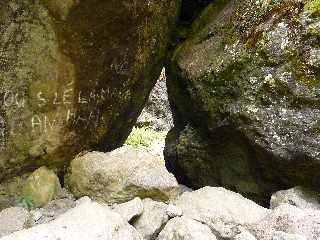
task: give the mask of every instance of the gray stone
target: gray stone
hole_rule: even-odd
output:
[[[246,231],[241,231],[241,233],[236,235],[234,238],[234,240],[257,240],[251,233],[245,230]]]
[[[137,121],[137,125],[150,127],[158,131],[166,131],[170,130],[173,126],[173,122],[171,110],[169,105],[167,89],[166,84],[166,80],[165,69],[163,69],[161,74],[159,78],[150,95],[145,107],[142,112]]]
[[[141,199],[139,198],[134,198],[134,199],[128,202],[116,205],[113,209],[113,211],[117,212],[122,218],[128,222],[129,222],[134,218],[141,215],[143,212],[143,203]]]
[[[168,172],[160,158],[150,153],[143,149],[139,149],[128,146],[123,147],[108,153],[95,152],[91,152],[74,159],[71,163],[70,170],[66,180],[67,184],[74,195],[78,197],[85,196],[89,196],[97,200],[109,203],[122,203],[131,200],[136,197],[144,198],[149,197],[153,199],[166,201],[177,197],[179,190],[178,184],[174,176]]]
[[[288,238],[292,237],[295,239],[299,239],[299,235],[300,236],[305,239],[312,240],[318,240],[320,237],[320,211],[313,209],[302,209],[288,204],[284,204],[276,208],[272,211],[263,219],[259,222],[250,226],[250,229],[259,240],[269,240],[274,237],[280,239],[282,239],[283,236]],[[284,235],[281,233],[275,234],[273,233],[278,231],[291,234],[296,234],[292,236],[290,235]]]
[[[320,201],[319,193],[311,191],[302,187],[296,187],[286,190],[278,191],[271,196],[270,204],[270,208],[273,209],[283,204],[288,204],[301,208],[311,208],[320,210],[320,206],[319,199]]]
[[[169,221],[164,228],[160,233],[157,239],[158,240],[212,240],[216,240],[215,236],[211,231],[209,227],[201,223],[191,219],[184,217],[174,218]]]
[[[45,240],[55,240],[59,239],[66,240],[84,239],[97,240],[141,240],[143,239],[137,231],[125,221],[121,217],[120,215],[112,211],[107,206],[99,204],[88,199],[84,199],[79,205],[63,214],[53,221],[49,223],[40,225],[14,233],[3,238],[0,240],[24,240],[28,239]]]
[[[276,231],[272,233],[272,240],[306,240],[305,238],[300,235],[294,234],[290,234],[279,231]]]
[[[26,227],[27,224],[30,216],[29,212],[25,209],[20,207],[13,207],[1,211],[0,214],[0,237],[2,237],[10,234],[14,232],[19,231]]]
[[[144,199],[143,202],[144,208],[144,210],[143,214],[134,221],[133,224],[136,230],[142,234],[145,240],[153,240],[157,237],[159,233],[168,221],[169,219],[168,215],[166,213],[167,205],[161,202],[154,201],[150,199]]]
[[[183,214],[182,210],[178,207],[172,204],[169,204],[166,211],[167,214],[170,218],[181,217]]]
[[[239,194],[232,192],[222,188],[206,187],[189,193],[189,192],[184,193],[175,203],[177,207],[181,208],[183,212],[183,216],[187,217],[208,225],[218,238],[231,238],[237,235],[240,227],[253,224],[262,220],[269,212],[269,210],[264,208],[245,198]]]

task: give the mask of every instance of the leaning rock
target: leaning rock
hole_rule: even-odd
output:
[[[297,187],[290,189],[276,192],[276,193],[271,196],[270,206],[271,210],[283,204],[288,204],[301,208],[311,208],[320,210],[320,198],[318,193],[309,190],[301,187]]]
[[[201,223],[191,219],[189,219],[185,217],[180,217],[182,218],[174,218],[169,221],[159,235],[157,239],[158,240],[212,240],[216,240],[215,236],[211,231],[209,227]]]
[[[122,219],[120,215],[112,211],[106,206],[101,205],[95,202],[91,202],[90,199],[82,202],[78,206],[70,210],[55,220],[47,224],[42,224],[35,227],[17,232],[3,238],[0,240],[24,240],[28,239],[47,240],[55,240],[59,239],[66,240],[84,239],[97,240],[142,240],[141,236],[135,229]]]
[[[258,222],[268,214],[269,210],[262,207],[236,193],[227,190],[222,188],[206,187],[190,193],[184,193],[175,203],[183,212],[183,216],[193,219],[208,225],[218,238],[233,238],[239,231],[239,227],[249,225]]]
[[[143,214],[134,221],[133,224],[136,230],[142,234],[145,240],[154,240],[162,229],[169,219],[166,213],[167,205],[161,202],[157,202],[150,199],[144,199],[143,202],[144,206],[144,210]]]
[[[52,0],[41,1],[25,0],[1,0],[0,10],[1,14],[0,23],[0,146],[0,180],[29,169],[47,165],[60,167],[68,164],[74,155],[93,146],[97,149],[105,151],[113,149],[122,145],[139,115],[150,92],[161,72],[171,29],[175,22],[178,12],[180,0],[146,1],[116,0],[104,1]]]
[[[28,178],[24,186],[22,192],[23,196],[31,199],[35,207],[40,207],[45,205],[51,201],[57,195],[60,190],[61,192],[61,186],[58,178],[54,172],[45,167],[41,167],[31,174]]]
[[[286,205],[281,205],[272,211],[262,220],[260,222],[250,226],[251,229],[255,236],[260,240],[272,240],[274,232],[278,231],[286,233],[299,235],[304,238],[310,240],[318,240],[320,237],[320,211],[313,209],[301,209],[291,205],[285,204]],[[281,239],[281,234],[276,235]]]
[[[120,203],[128,201],[136,197],[144,198],[149,197],[156,200],[162,200],[166,201],[176,197],[179,191],[179,187],[177,182],[173,175],[168,172],[165,167],[163,162],[157,157],[143,149],[137,149],[130,146],[123,147],[108,153],[91,152],[76,158],[71,163],[69,176],[67,178],[67,183],[72,191],[77,197],[86,196],[109,203]]]
[[[134,218],[135,217],[140,216],[143,212],[143,203],[141,199],[140,198],[136,198],[128,202],[117,205],[113,208],[113,211],[117,212],[122,218],[128,222]]]
[[[30,215],[28,211],[26,209],[19,207],[13,207],[4,210],[0,212],[0,237],[2,237],[10,234],[14,232],[19,231],[25,228],[29,219]]]
[[[178,45],[169,64],[166,68],[169,98],[173,111],[176,132],[169,137],[166,158],[172,172],[187,185],[196,188],[208,185],[215,186],[224,186],[251,198],[268,204],[271,193],[296,185],[319,188],[320,182],[320,140],[319,121],[320,117],[319,46],[319,14],[320,8],[317,0],[296,1],[286,0],[268,1],[241,0],[214,2],[210,4],[193,24],[192,31],[184,42]],[[187,124],[195,130],[189,134],[185,133]]]

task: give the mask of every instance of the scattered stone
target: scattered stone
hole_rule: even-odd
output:
[[[320,210],[320,198],[319,193],[311,191],[302,187],[297,186],[299,187],[292,188],[287,190],[279,191],[272,195],[271,198],[270,204],[270,208],[273,209],[283,204],[289,204],[295,206],[299,208],[311,208]]]
[[[289,234],[284,232],[278,231],[276,231],[272,233],[272,240],[306,240],[305,238],[300,235],[296,234]]]
[[[170,218],[181,217],[183,214],[182,210],[178,207],[172,204],[168,204],[168,206],[166,212],[167,214]]]
[[[93,202],[89,199],[85,199],[78,205],[75,208],[71,209],[50,223],[38,225],[37,226],[14,233],[3,238],[0,240],[24,240],[28,239],[45,240],[55,240],[59,239],[64,240],[87,239],[94,240],[141,240],[143,239],[139,233],[135,229],[122,219],[120,215],[112,211],[109,207]]]
[[[135,217],[140,216],[143,212],[143,203],[141,199],[139,198],[134,198],[134,199],[128,202],[117,205],[112,209],[123,217],[122,218],[128,222],[129,222]]]
[[[216,240],[215,236],[211,231],[209,227],[201,223],[191,219],[184,217],[177,217],[179,218],[174,218],[169,221],[164,228],[160,233],[157,239],[158,240],[212,240]]]
[[[23,198],[30,198],[30,199],[35,207],[39,207],[43,206],[47,204],[56,197],[58,193],[61,189],[61,186],[58,178],[54,172],[45,167],[41,167],[32,173],[28,178],[22,190]]]
[[[154,201],[151,199],[144,199],[143,202],[144,209],[143,214],[139,217],[132,223],[136,230],[142,234],[145,240],[154,240],[167,222],[168,222],[169,218],[167,214],[166,213],[167,205],[161,202]]]
[[[318,240],[320,237],[320,211],[315,209],[302,209],[288,204],[284,204],[276,208],[272,211],[270,211],[268,215],[258,223],[251,225],[249,230],[260,240],[270,240],[273,236],[273,232],[277,231],[281,231],[281,232],[299,235],[304,238],[310,240]],[[283,235],[278,234],[279,238]]]
[[[91,152],[79,157],[75,158],[71,163],[69,174],[66,181],[71,191],[76,197],[89,196],[97,200],[109,203],[122,203],[131,200],[136,197],[146,198],[147,197],[157,200],[166,201],[178,197],[179,188],[178,184],[174,176],[167,171],[163,162],[156,156],[143,149],[134,148],[130,146],[125,146],[108,153]]]
[[[1,211],[0,214],[0,237],[2,237],[10,234],[14,232],[19,231],[25,228],[27,223],[30,216],[29,212],[24,208],[20,207],[13,207]]]
[[[181,208],[183,212],[183,216],[187,217],[208,225],[218,238],[234,238],[239,232],[239,227],[249,225],[261,221],[269,212],[269,210],[262,207],[238,194],[222,188],[210,187],[204,187],[204,188],[191,192],[184,193],[175,203],[177,207]]]

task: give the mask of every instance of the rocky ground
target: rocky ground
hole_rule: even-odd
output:
[[[218,239],[251,240],[291,240],[296,239],[315,240],[320,238],[320,211],[319,194],[300,187],[274,193],[270,200],[270,208],[265,208],[239,194],[220,187],[204,187],[196,191],[179,184],[174,176],[167,171],[162,160],[156,155],[150,153],[143,149],[139,149],[129,146],[125,146],[109,153],[91,152],[80,155],[73,160],[62,184],[52,170],[42,167],[29,175],[21,184],[21,194],[23,201],[17,202],[11,201],[11,207],[3,209],[0,213],[0,240],[40,240],[45,239],[60,240],[77,239],[104,240],[108,239],[117,240],[143,239],[148,240],[213,240]]]

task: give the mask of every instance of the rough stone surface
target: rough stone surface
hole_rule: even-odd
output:
[[[67,189],[62,189],[62,190],[56,198],[56,199],[48,203],[48,204],[41,208],[37,208],[30,211],[31,217],[29,221],[28,222],[28,227],[30,227],[41,224],[47,223],[54,220],[66,212],[70,209],[75,207],[76,206],[76,202],[74,198],[70,193],[65,190]]]
[[[20,231],[7,236],[0,240],[25,240],[29,239],[46,240],[55,240],[59,239],[66,240],[84,239],[97,240],[141,240],[143,239],[137,231],[121,218],[119,214],[113,212],[107,207],[91,201],[87,199],[83,201],[77,206],[59,217],[55,220],[47,224],[42,224],[35,227]]]
[[[246,231],[243,231],[235,236],[234,239],[235,240],[257,240],[251,233],[245,230]]]
[[[61,189],[61,185],[57,176],[53,171],[45,167],[41,167],[35,171],[27,178],[26,182],[23,187],[22,191],[23,197],[30,199],[35,207],[40,207],[45,205],[55,198]]]
[[[19,231],[25,228],[27,223],[30,216],[29,212],[25,209],[20,207],[13,207],[4,210],[0,212],[0,237],[2,237],[10,234],[14,232]]]
[[[161,202],[154,201],[151,199],[144,199],[143,202],[144,207],[144,211],[142,215],[136,219],[133,223],[133,225],[138,232],[141,233],[145,240],[155,240],[158,235],[168,221],[169,219],[168,215],[166,213],[167,205]]]
[[[101,0],[86,1],[68,0],[47,0],[43,1],[23,0],[3,0],[0,4],[0,118],[0,179],[6,178],[26,170],[33,170],[43,165],[62,166],[69,162],[75,154],[87,149],[110,150],[122,145],[143,108],[145,102],[162,69],[171,28],[174,24],[179,7],[179,0],[147,1],[139,0],[135,1]]]
[[[191,219],[189,219],[185,217],[180,217],[182,218],[174,218],[169,221],[159,235],[157,239],[158,240],[212,240],[216,240],[215,236],[211,231],[209,227],[201,223]]]
[[[301,208],[311,208],[320,210],[320,202],[319,204],[320,197],[318,193],[316,192],[311,191],[302,187],[296,187],[291,189],[279,191],[272,195],[270,202],[270,208],[274,209],[275,208],[283,204],[288,204]]]
[[[306,240],[305,238],[300,235],[294,234],[290,234],[279,231],[274,231],[276,232],[273,232],[272,236],[272,240]]]
[[[142,112],[137,121],[137,125],[142,126],[150,127],[158,131],[166,131],[170,130],[173,126],[173,122],[172,115],[169,103],[167,90],[166,83],[165,69],[163,69],[159,79],[158,80],[151,93],[145,107]]]
[[[167,215],[171,218],[180,217],[183,215],[183,211],[178,207],[172,204],[169,204],[166,211]]]
[[[122,218],[128,222],[134,218],[135,217],[140,216],[143,212],[144,208],[143,207],[143,203],[141,199],[140,198],[136,198],[128,202],[117,205],[113,208],[113,211],[117,212]]]
[[[236,193],[227,190],[222,188],[206,187],[189,193],[187,192],[182,195],[175,203],[177,207],[181,208],[183,212],[183,216],[187,217],[208,225],[216,236],[218,238],[231,238],[237,235],[240,227],[253,224],[260,221],[268,214],[269,210],[262,207]]]
[[[223,0],[210,4],[193,24],[190,36],[182,43],[178,45],[166,69],[169,98],[173,112],[175,128],[168,138],[167,160],[172,172],[180,178],[185,180],[184,184],[191,186],[221,185],[267,204],[271,193],[298,185],[319,188],[320,156],[320,140],[319,121],[320,117],[319,42],[319,4],[318,0],[294,1],[287,0],[271,1],[241,0],[235,1]],[[185,127],[189,124],[195,130],[190,130]],[[193,138],[189,140],[184,137],[188,135]],[[202,143],[198,151],[198,143]]]
[[[250,226],[251,229],[255,236],[260,240],[266,240],[273,239],[273,237],[280,237],[277,239],[281,239],[282,234],[278,234],[274,235],[274,232],[283,232],[287,234],[294,234],[297,236],[291,236],[294,239],[299,239],[298,236],[308,240],[316,240],[320,238],[320,211],[313,209],[301,209],[291,205],[285,204],[276,208],[272,211],[262,220],[258,223]],[[290,239],[290,235],[285,236]]]
[[[149,197],[153,199],[167,201],[176,197],[179,192],[179,187],[177,182],[173,175],[168,172],[165,167],[163,162],[156,156],[143,149],[134,148],[130,146],[125,146],[108,153],[91,152],[79,157],[75,158],[71,163],[69,174],[66,181],[72,193],[77,197],[86,196],[109,203],[121,203],[131,200],[136,197],[145,198]]]

